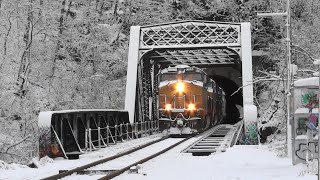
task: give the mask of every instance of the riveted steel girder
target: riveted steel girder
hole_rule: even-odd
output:
[[[190,21],[186,21],[174,22],[140,27],[138,26],[131,27],[131,31],[130,40],[128,60],[128,74],[125,109],[129,111],[130,122],[139,121],[153,120],[157,104],[156,102],[157,87],[154,76],[158,73],[159,69],[172,65],[177,65],[181,64],[200,67],[201,68],[214,68],[227,66],[233,68],[238,72],[247,72],[242,75],[244,118],[250,119],[248,111],[253,106],[252,77],[252,63],[250,23],[230,23],[188,20]],[[255,116],[251,118],[253,123],[249,123],[245,126],[247,130],[252,124],[255,125]],[[132,91],[137,95],[132,98]]]
[[[217,49],[160,49],[154,50],[152,54],[148,57],[158,63],[167,63],[171,65],[177,65],[181,64],[190,65],[213,65],[211,64],[220,65],[240,65],[240,58],[238,52],[230,48],[221,48]]]
[[[141,28],[140,39],[140,49],[159,48],[179,48],[183,47],[185,48],[197,46],[198,47],[209,47],[216,46],[214,47],[224,46],[240,46],[240,24],[223,23],[219,22],[220,23],[201,21],[183,21],[181,22],[171,23],[149,26],[145,26]]]

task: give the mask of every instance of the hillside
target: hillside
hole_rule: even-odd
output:
[[[37,116],[40,111],[87,108],[123,108],[126,77],[127,57],[130,25],[144,25],[188,19],[235,22],[252,22],[252,50],[267,51],[269,55],[256,58],[254,64],[254,70],[256,101],[259,111],[260,121],[275,121],[279,129],[285,128],[284,117],[285,113],[283,83],[285,76],[284,66],[286,61],[285,40],[285,19],[281,17],[269,18],[259,18],[255,13],[259,11],[283,12],[285,8],[285,0],[183,0],[114,0],[110,1],[94,0],[62,0],[58,1],[34,0],[1,0],[0,5],[0,150],[0,159],[9,162],[17,162],[26,163],[36,154],[37,132]],[[316,0],[305,1],[301,0],[296,0],[291,3],[292,24],[293,62],[299,69],[296,79],[311,76],[316,69],[312,64],[313,60],[320,57],[320,30],[320,2]],[[278,107],[273,106],[279,98]],[[277,120],[271,114],[277,114]],[[277,77],[276,82],[272,77]]]

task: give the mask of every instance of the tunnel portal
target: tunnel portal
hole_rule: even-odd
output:
[[[230,124],[234,124],[236,123],[243,118],[243,98],[242,91],[236,83],[229,79],[222,76],[214,75],[215,76],[210,76],[210,78],[214,79],[220,87],[224,90],[226,97],[227,105],[226,110],[227,116],[224,120],[223,123]]]

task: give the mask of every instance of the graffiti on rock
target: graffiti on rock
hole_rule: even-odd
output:
[[[316,94],[313,92],[308,92],[302,95],[302,100],[303,106],[309,108],[309,109],[316,108],[318,107],[318,103],[317,94]]]
[[[299,148],[295,151],[295,155],[301,160],[305,161],[307,156],[306,156],[307,151],[309,151],[308,159],[310,160],[312,159],[316,159],[318,156],[318,143],[316,142],[309,142],[308,145],[308,147],[306,143],[301,143],[299,144]]]
[[[245,126],[245,132],[243,137],[242,140],[241,144],[252,145],[258,144],[258,132],[257,125],[255,123],[251,123]]]

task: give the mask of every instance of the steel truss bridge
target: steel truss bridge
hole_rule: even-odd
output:
[[[252,67],[251,34],[249,23],[229,23],[198,21],[184,21],[148,26],[131,26],[130,42],[129,46],[127,79],[125,105],[125,110],[111,110],[105,109],[89,110],[74,110],[39,112],[39,156],[76,158],[85,151],[106,147],[119,141],[131,139],[158,132],[159,126],[156,114],[157,106],[156,96],[158,92],[158,83],[155,77],[162,68],[181,64],[200,67],[223,88],[227,96],[231,97],[232,89],[242,89],[242,94],[238,92],[237,102],[230,98],[229,103],[237,104],[243,107],[243,118],[246,142],[248,144],[258,144],[257,127],[257,108],[253,104]],[[235,113],[230,110],[230,114]]]
[[[253,144],[257,143],[257,128],[256,124],[257,114],[257,110],[253,103],[252,68],[252,61],[251,38],[250,23],[231,23],[200,21],[182,21],[163,24],[146,26],[131,26],[128,60],[127,83],[126,90],[125,109],[129,114],[129,122],[139,121],[143,122],[156,120],[156,115],[157,103],[156,98],[158,83],[155,76],[163,68],[170,66],[182,64],[204,68],[209,76],[217,76],[222,77],[235,83],[238,88],[242,88],[241,106],[243,106],[243,117],[245,125],[245,131],[247,140]]]

